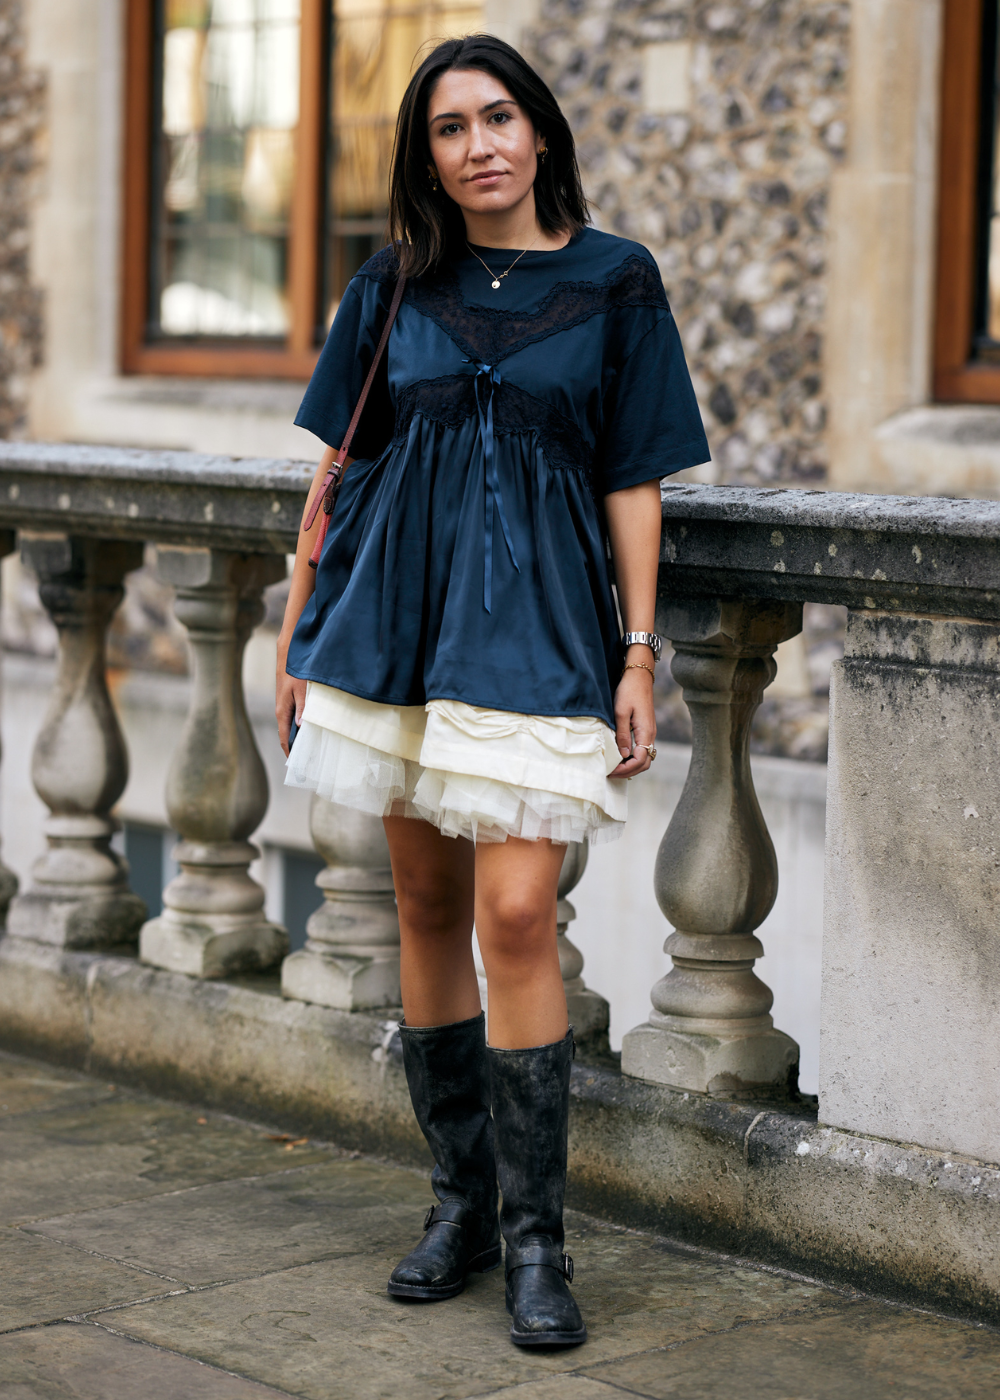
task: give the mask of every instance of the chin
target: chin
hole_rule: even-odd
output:
[[[523,190],[513,191],[509,188],[477,191],[463,190],[465,197],[459,205],[472,213],[480,214],[493,213],[504,213],[520,204],[528,192],[530,186]]]

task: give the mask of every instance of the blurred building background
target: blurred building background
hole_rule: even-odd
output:
[[[997,7],[991,0],[505,0],[0,0],[0,435],[315,459],[320,445],[291,421],[346,280],[384,240],[385,188],[395,109],[423,44],[483,28],[521,47],[554,88],[574,128],[596,226],[642,241],[656,256],[685,343],[714,458],[686,475],[707,483],[972,496],[1000,495],[1000,239],[995,218]],[[782,856],[783,897],[761,936],[781,941],[787,987],[777,985],[776,1021],[803,1040],[805,1087],[812,1087],[821,889],[822,808],[829,667],[841,650],[842,610],[807,606],[805,634],[780,648],[778,678],[754,726],[758,778]],[[155,907],[170,859],[160,772],[183,712],[188,653],[164,592],[148,569],[131,576],[109,657],[134,759],[122,810],[137,886]],[[660,839],[683,765],[636,799],[637,820],[626,844],[596,853],[575,897],[589,980],[613,1000],[613,1040],[646,1013],[609,983],[644,989],[662,967],[663,922],[649,892],[611,898],[632,856]],[[4,561],[2,634],[6,657],[2,826],[8,862],[23,874],[41,839],[27,767],[34,725],[50,681],[55,636],[15,556]],[[277,793],[282,771],[267,722],[280,586],[248,655],[248,688],[275,794],[261,837],[271,910],[298,939],[318,898],[302,794]],[[661,737],[685,743],[687,714],[666,673],[658,684]]]

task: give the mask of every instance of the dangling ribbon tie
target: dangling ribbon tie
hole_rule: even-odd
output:
[[[474,381],[480,428],[480,440],[483,451],[485,487],[485,519],[484,608],[491,613],[494,507],[498,515],[513,567],[520,572],[504,507],[496,463],[493,410],[493,396],[501,381],[499,368],[484,363],[468,360],[477,369]],[[483,392],[488,396],[484,407]]]

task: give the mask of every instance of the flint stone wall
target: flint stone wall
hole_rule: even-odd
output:
[[[41,290],[32,286],[29,262],[30,212],[39,165],[38,150],[44,117],[45,84],[43,76],[25,67],[24,5],[18,0],[0,0],[0,437],[21,436],[26,430],[27,375],[41,363],[43,340],[43,303]]]
[[[652,0],[546,0],[527,43],[529,54],[556,92],[577,137],[582,170],[598,227],[644,242],[657,258],[680,329],[709,432],[716,466],[710,480],[750,484],[823,482],[827,469],[823,350],[827,249],[826,216],[831,173],[845,152],[849,6],[832,0],[714,0],[675,7]]]

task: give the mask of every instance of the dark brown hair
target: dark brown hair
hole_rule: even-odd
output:
[[[428,129],[428,101],[437,81],[447,70],[484,70],[502,83],[531,121],[537,133],[545,139],[548,156],[539,166],[533,186],[538,222],[549,233],[575,233],[590,221],[570,128],[549,88],[518,52],[504,41],[484,33],[441,42],[423,61],[406,89],[398,115],[390,181],[389,234],[399,253],[401,271],[408,276],[417,276],[438,267],[450,252],[465,243],[465,228],[461,210],[441,189],[434,193],[427,168],[432,165]]]

